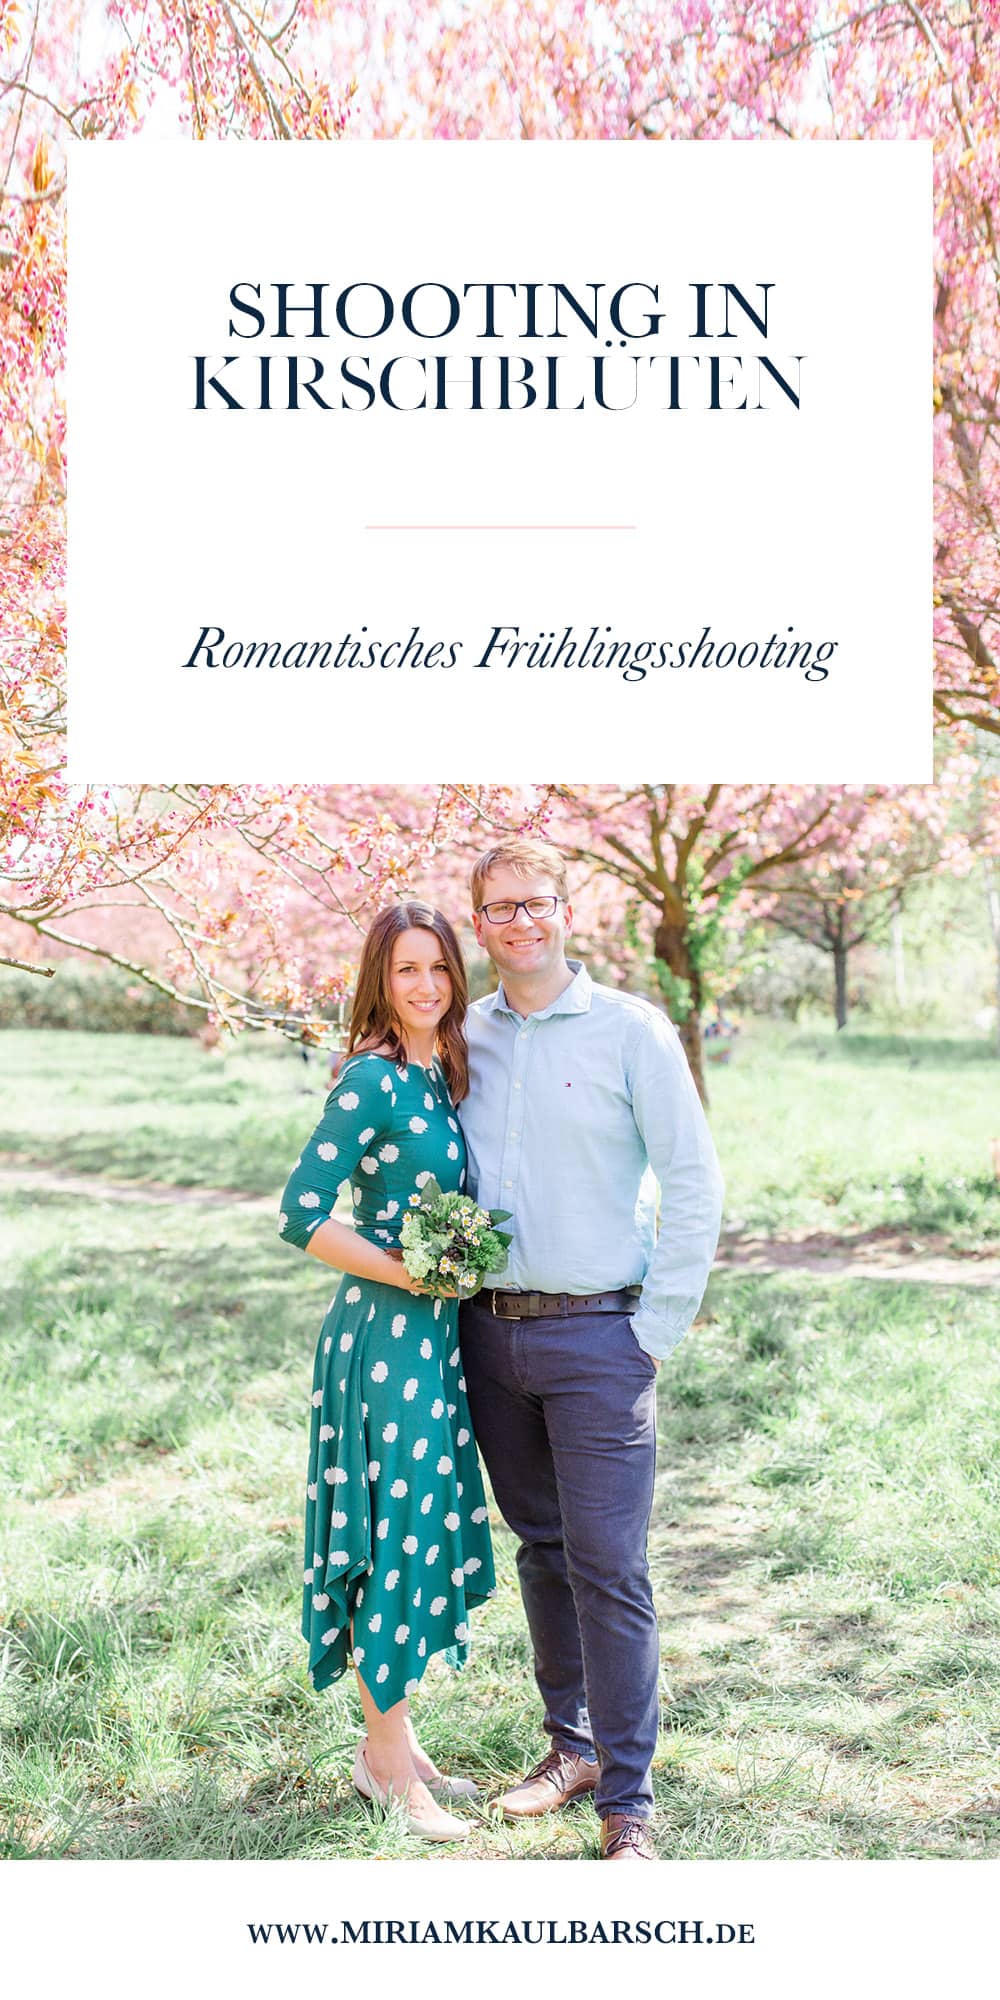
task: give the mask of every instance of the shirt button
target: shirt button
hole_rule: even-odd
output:
[[[514,1086],[514,1090],[520,1090],[522,1086],[521,1085],[520,1081],[515,1081]]]
[[[518,1135],[519,1136],[517,1128],[512,1128],[509,1135],[512,1139],[516,1139]]]
[[[513,1186],[513,1181],[509,1179],[504,1182],[505,1187],[510,1188]]]

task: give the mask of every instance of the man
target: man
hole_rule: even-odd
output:
[[[471,874],[475,932],[500,975],[500,986],[469,1013],[470,1092],[462,1107],[472,1188],[483,1206],[511,1210],[513,1240],[506,1265],[461,1312],[463,1366],[476,1432],[501,1513],[519,1539],[518,1571],[551,1750],[499,1803],[508,1819],[530,1818],[592,1793],[600,1820],[603,1859],[652,1859],[650,1769],[658,1728],[658,1636],[645,1555],[655,1464],[655,1380],[660,1361],[685,1334],[698,1308],[718,1240],[722,1184],[708,1129],[676,1031],[660,1011],[634,996],[592,983],[585,968],[564,953],[572,921],[563,857],[546,842],[511,839],[481,856]],[[654,1174],[661,1190],[661,1223],[656,1241]]]

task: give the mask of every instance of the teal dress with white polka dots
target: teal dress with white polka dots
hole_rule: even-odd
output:
[[[460,1363],[456,1302],[412,1296],[395,1287],[344,1275],[321,1328],[314,1370],[306,1504],[303,1624],[313,1685],[320,1689],[343,1675],[351,1656],[382,1712],[416,1689],[430,1656],[442,1652],[460,1667],[468,1654],[469,1612],[494,1593],[495,1581],[486,1505]],[[283,1195],[280,1229],[285,1239],[305,1249],[315,1229],[331,1216],[339,1188],[350,1178],[356,1230],[383,1248],[395,1246],[409,1201],[432,1174],[445,1191],[465,1186],[466,1150],[441,1066],[400,1065],[366,1052],[346,1061]]]

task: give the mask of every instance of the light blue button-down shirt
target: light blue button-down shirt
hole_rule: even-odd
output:
[[[501,986],[469,1011],[470,1094],[458,1108],[469,1151],[469,1186],[483,1206],[511,1210],[513,1239],[505,1268],[487,1279],[489,1287],[585,1294],[642,1282],[642,1294],[631,1322],[638,1342],[650,1355],[660,1359],[680,1341],[695,1317],[718,1243],[723,1184],[708,1127],[676,1029],[659,1010],[637,997],[592,982],[585,968],[571,959],[572,982],[547,1009],[522,1017],[512,1010]],[[656,1182],[662,1195],[659,1236],[656,1231]]]

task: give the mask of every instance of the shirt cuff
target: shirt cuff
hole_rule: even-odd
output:
[[[633,1333],[640,1347],[655,1360],[662,1360],[680,1343],[692,1325],[700,1303],[700,1299],[692,1298],[678,1303],[670,1313],[659,1315],[641,1305],[630,1321]]]

